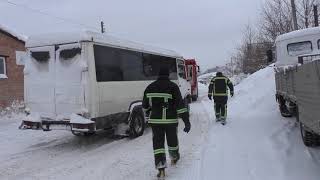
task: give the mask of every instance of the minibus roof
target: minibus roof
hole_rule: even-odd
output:
[[[304,36],[315,35],[320,35],[320,27],[312,27],[314,28],[310,28],[298,30],[294,31],[284,34],[281,35],[276,38],[276,42],[278,42],[291,39]]]
[[[174,51],[160,48],[147,45],[143,45],[143,44],[118,38],[110,35],[95,32],[87,31],[80,32],[65,32],[45,34],[30,36],[26,42],[26,48],[38,47],[68,44],[82,42],[88,42],[88,41],[110,46],[137,51],[144,52],[166,56],[176,58],[181,58],[183,57]]]

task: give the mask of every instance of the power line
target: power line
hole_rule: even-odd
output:
[[[11,5],[23,8],[34,12],[48,16],[62,21],[65,22],[77,25],[80,25],[84,27],[94,29],[98,31],[99,31],[99,29],[95,27],[82,23],[77,22],[71,19],[64,18],[57,16],[51,14],[37,9],[34,9],[24,5],[15,3],[11,1],[7,0],[3,1],[0,1],[1,2],[7,3]]]

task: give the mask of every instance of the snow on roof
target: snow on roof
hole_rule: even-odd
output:
[[[320,27],[312,27],[314,28],[310,28],[298,30],[294,31],[281,35],[277,37],[276,42],[277,42],[285,40],[292,39],[298,37],[304,36],[311,35],[319,34],[320,36]]]
[[[63,32],[46,34],[31,36],[28,39],[26,43],[26,47],[36,47],[52,45],[56,45],[69,43],[73,43],[85,41],[91,41],[108,45],[119,47],[121,48],[137,50],[147,52],[173,57],[181,58],[183,57],[174,51],[164,49],[151,46],[147,46],[142,44],[114,37],[114,36],[88,31],[81,31],[79,32]]]
[[[14,30],[5,26],[5,25],[0,24],[0,30],[4,31],[10,34],[20,40],[24,42],[26,42],[27,38],[27,36],[22,35],[18,33]]]

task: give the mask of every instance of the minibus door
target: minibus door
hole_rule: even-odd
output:
[[[85,99],[84,90],[84,86],[86,77],[84,74],[87,70],[87,66],[85,62],[82,58],[81,51],[81,47],[79,43],[74,44],[60,45],[57,49],[56,53],[55,70],[55,106],[57,118],[61,120],[64,119],[68,119],[72,113],[81,113],[84,103]]]

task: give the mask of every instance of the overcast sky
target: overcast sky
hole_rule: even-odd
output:
[[[79,29],[100,28],[100,19],[105,22],[107,32],[118,37],[164,48],[175,50],[186,58],[195,57],[199,62],[203,69],[225,64],[229,59],[230,54],[241,40],[244,25],[250,21],[254,21],[258,18],[262,0],[53,0],[10,0],[10,1],[36,10],[40,10],[51,15],[49,16],[32,11],[20,6],[16,6],[9,4],[4,0],[0,0],[0,23],[1,23],[25,35],[58,31],[71,31]],[[78,23],[86,24],[88,27],[57,19],[51,16],[62,17]]]

